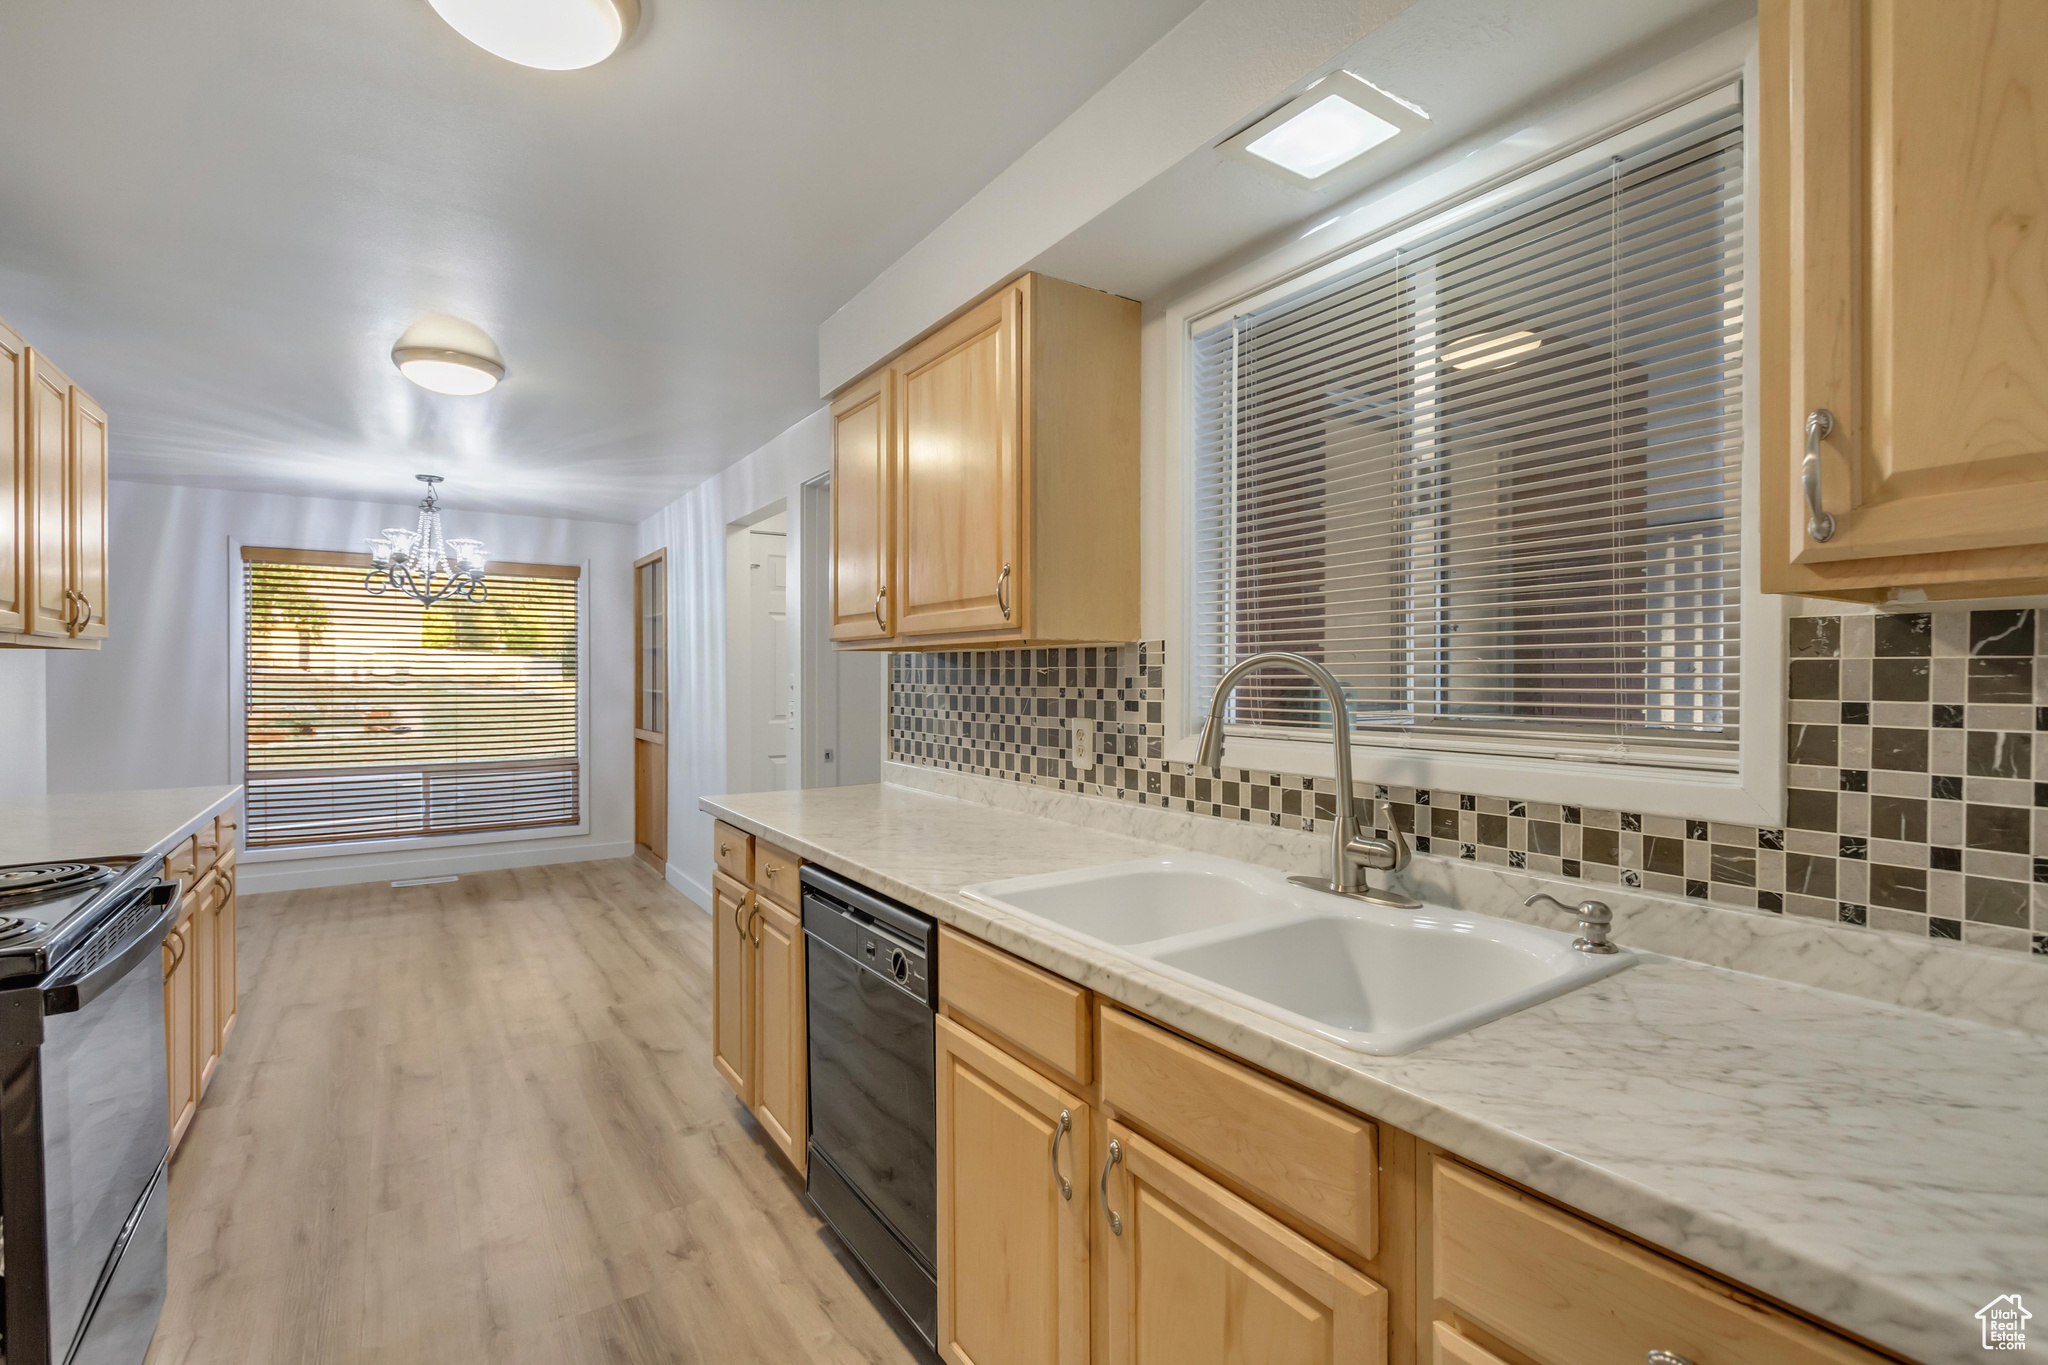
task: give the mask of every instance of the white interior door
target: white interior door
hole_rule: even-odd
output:
[[[748,651],[750,691],[755,731],[749,744],[755,758],[753,790],[784,790],[793,786],[790,771],[797,680],[788,620],[787,537],[781,532],[754,530],[748,532],[749,611],[750,638]]]

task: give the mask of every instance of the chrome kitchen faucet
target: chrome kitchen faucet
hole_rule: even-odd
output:
[[[1262,652],[1240,661],[1227,672],[1218,684],[1199,743],[1195,763],[1213,769],[1221,767],[1224,711],[1237,684],[1246,675],[1262,668],[1285,668],[1301,673],[1322,687],[1331,709],[1337,810],[1332,825],[1332,875],[1328,880],[1303,874],[1289,877],[1294,883],[1395,908],[1419,909],[1421,902],[1395,890],[1370,888],[1361,874],[1366,867],[1396,873],[1410,863],[1411,851],[1389,808],[1386,813],[1390,838],[1361,837],[1352,797],[1352,777],[1348,712],[1341,683],[1325,666],[1307,657],[1287,652]]]

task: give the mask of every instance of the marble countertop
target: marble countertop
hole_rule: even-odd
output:
[[[1982,1359],[1976,1311],[1998,1295],[2048,1296],[2048,1037],[1947,1018],[1677,959],[1652,957],[1621,974],[1399,1058],[1366,1057],[959,894],[966,884],[1161,854],[1167,846],[892,785],[705,798],[701,809],[1353,1109],[1382,1119],[1701,1265],[1926,1365]]]
[[[162,856],[171,846],[228,807],[241,793],[239,785],[97,793],[76,793],[0,801],[0,865],[122,857]]]

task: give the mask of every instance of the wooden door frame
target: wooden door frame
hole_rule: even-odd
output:
[[[661,626],[665,635],[671,606],[667,587],[665,546],[635,560],[633,565],[634,675],[633,733],[635,744],[646,743],[658,746],[662,751],[658,780],[662,789],[661,814],[665,824],[667,812],[668,767],[666,749],[671,713],[669,676],[672,671],[666,639],[661,652],[660,707],[660,730],[642,729],[640,708],[645,689],[641,671],[645,665],[645,642],[643,635],[646,614],[642,594],[643,568],[659,563],[658,579],[661,584]],[[635,780],[635,856],[665,874],[666,828],[663,832],[663,855],[657,855],[650,846],[639,842],[641,789]]]

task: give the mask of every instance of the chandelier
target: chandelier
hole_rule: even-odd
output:
[[[372,564],[363,584],[370,595],[381,595],[394,589],[428,607],[454,596],[476,603],[488,598],[483,575],[487,558],[482,542],[472,539],[443,539],[435,485],[443,481],[442,476],[422,474],[415,477],[428,486],[426,497],[419,503],[420,514],[416,529],[386,528],[379,537],[370,539]]]

